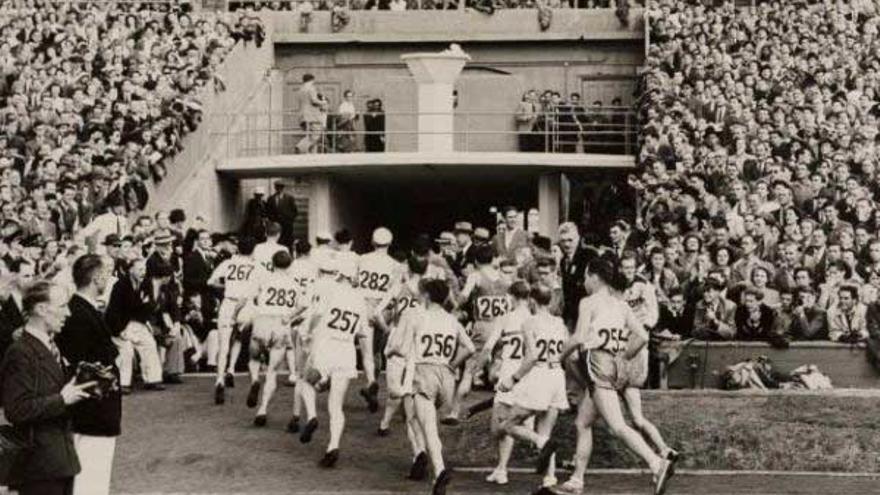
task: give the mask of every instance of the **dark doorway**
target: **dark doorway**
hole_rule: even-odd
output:
[[[488,228],[494,235],[495,225],[495,216],[490,210],[494,207],[500,209],[507,205],[513,205],[525,209],[537,206],[537,177],[532,174],[510,174],[501,179],[496,176],[489,179],[476,170],[463,173],[446,169],[441,172],[425,167],[415,172],[409,170],[405,173],[385,174],[381,177],[363,177],[347,176],[338,180],[345,194],[357,195],[355,215],[347,215],[348,227],[355,236],[355,250],[368,251],[371,231],[378,226],[387,226],[395,235],[395,244],[404,249],[408,248],[417,235],[425,233],[435,238],[441,231],[451,231],[456,221],[470,221],[474,226]]]

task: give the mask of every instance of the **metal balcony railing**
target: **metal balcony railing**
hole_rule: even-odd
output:
[[[328,114],[321,128],[313,125],[311,131],[307,131],[298,112],[277,112],[273,113],[217,114],[205,116],[214,142],[225,143],[226,158],[234,158],[303,153],[417,152],[419,135],[432,133],[418,130],[419,112],[365,113],[351,119],[350,115]],[[435,132],[431,134],[451,135],[455,152],[509,152],[635,154],[638,136],[636,114],[628,107],[591,107],[578,112],[544,112],[536,114],[529,123],[517,122],[514,112],[454,112],[452,132]],[[422,114],[428,118],[442,114]]]

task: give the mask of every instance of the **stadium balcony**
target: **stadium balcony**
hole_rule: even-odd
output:
[[[288,178],[297,183],[295,190],[308,211],[308,223],[297,233],[309,235],[345,224],[358,236],[384,216],[400,231],[428,229],[508,203],[539,205],[545,232],[552,235],[561,218],[567,218],[569,179],[592,171],[633,167],[638,123],[629,107],[644,54],[641,10],[630,11],[627,26],[613,9],[561,9],[552,11],[550,24],[542,28],[537,9],[511,9],[489,15],[471,10],[391,11],[349,11],[347,24],[338,26],[338,12],[314,10],[305,29],[299,13],[257,11],[267,28],[267,54],[227,68],[250,82],[239,89],[228,88],[229,99],[240,103],[206,111],[199,142],[184,175],[173,181],[164,202],[204,209],[216,228],[231,228],[255,187],[266,187],[268,178]],[[446,89],[452,108],[426,108],[418,84],[400,55],[416,51],[435,53],[448,47],[450,39],[462,44],[472,59]],[[584,93],[582,113],[600,117],[597,122],[566,128],[556,108],[534,116],[551,123],[532,131],[530,152],[523,152],[516,117],[517,105],[529,88],[552,88],[567,97],[571,93]],[[314,73],[317,87],[329,102],[325,129],[312,153],[296,153],[296,145],[304,136],[297,96],[304,73]],[[336,109],[346,90],[353,89],[358,117],[352,128],[338,128]],[[380,98],[384,103],[383,130],[365,129],[364,122],[372,113],[366,104]],[[367,152],[366,140],[383,135],[382,153]],[[448,120],[446,129],[424,128],[425,119]],[[422,148],[421,140],[447,140],[446,147]],[[456,205],[461,193],[478,199],[474,204]],[[369,219],[357,215],[367,204],[377,209]],[[440,211],[444,218],[427,218],[416,213],[431,210]]]

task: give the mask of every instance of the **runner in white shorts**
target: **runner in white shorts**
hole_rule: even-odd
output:
[[[386,381],[388,392],[386,399],[385,412],[378,428],[378,435],[384,437],[390,435],[390,423],[402,404],[404,410],[406,431],[413,455],[413,461],[409,479],[419,481],[427,478],[428,459],[423,439],[415,418],[413,395],[414,362],[412,348],[414,344],[413,336],[406,331],[411,328],[405,324],[407,319],[419,314],[423,308],[420,285],[426,278],[429,262],[427,257],[410,254],[407,263],[408,269],[406,281],[401,285],[388,310],[381,312],[375,322],[378,328],[387,335],[384,353],[386,361]]]
[[[305,309],[301,302],[300,287],[297,281],[291,276],[290,269],[292,258],[286,250],[276,251],[272,258],[272,272],[265,272],[262,279],[255,280],[255,305],[250,350],[249,370],[252,384],[245,404],[250,408],[257,407],[260,389],[259,374],[262,360],[267,357],[267,367],[262,397],[254,422],[257,427],[265,427],[267,420],[267,408],[276,388],[276,375],[288,349],[293,347],[291,324]]]
[[[477,361],[476,367],[481,368],[493,357],[497,343],[502,345],[497,362],[497,381],[508,379],[520,367],[526,352],[523,330],[523,324],[531,315],[529,304],[529,286],[525,281],[517,280],[511,285],[508,291],[514,308],[501,318],[499,323],[488,337]],[[503,485],[508,483],[507,467],[512,453],[514,440],[501,429],[502,422],[506,419],[513,404],[513,393],[496,389],[492,409],[491,431],[498,444],[498,465],[485,480]]]
[[[562,319],[550,314],[549,305],[553,296],[552,289],[542,284],[531,289],[530,297],[536,314],[527,317],[522,326],[526,357],[513,373],[503,375],[498,384],[499,390],[506,391],[512,396],[510,412],[499,427],[504,434],[533,443],[540,451],[537,468],[539,473],[544,475],[543,486],[548,487],[556,484],[555,471],[555,452],[557,445],[550,437],[559,412],[568,408],[565,374],[560,363],[563,347],[568,338],[568,331]],[[537,428],[525,424],[528,420],[537,416]]]
[[[391,303],[393,297],[398,291],[403,281],[404,267],[388,254],[389,247],[393,240],[393,234],[386,228],[380,227],[374,230],[372,237],[372,243],[374,250],[358,258],[357,277],[357,285],[370,308],[372,313],[378,315]],[[376,374],[376,364],[381,356],[367,355],[362,347],[361,351],[364,371],[367,381],[367,387],[359,392],[367,403],[370,412],[377,412],[379,408],[378,397],[378,384],[375,380]],[[384,336],[383,332],[375,332],[373,323],[366,326],[373,349],[377,352],[382,352]]]
[[[219,341],[219,354],[217,360],[217,374],[215,386],[215,404],[223,404],[225,400],[225,388],[234,386],[233,372],[241,347],[241,342],[237,338],[232,345],[232,350],[230,354],[230,343],[238,314],[245,305],[248,295],[253,293],[251,285],[253,279],[261,278],[259,274],[264,270],[252,256],[255,241],[249,237],[241,237],[238,242],[238,253],[221,263],[214,271],[208,281],[209,286],[224,289],[224,298],[219,308],[217,321]]]
[[[434,470],[435,478],[432,495],[445,495],[451,472],[446,469],[442,454],[442,444],[438,433],[437,407],[450,402],[455,394],[455,376],[454,372],[474,351],[474,345],[457,319],[444,308],[451,292],[446,282],[438,280],[427,280],[421,285],[425,296],[425,308],[417,318],[407,318],[407,332],[413,335],[415,368],[414,386],[416,415]]]
[[[291,276],[296,282],[299,287],[300,301],[307,306],[311,306],[313,285],[318,276],[318,269],[311,255],[311,244],[307,241],[301,240],[296,243],[296,257],[289,271]],[[296,387],[297,381],[303,377],[305,360],[309,344],[303,341],[303,335],[307,333],[303,323],[293,325],[293,348],[286,352],[286,359],[289,371],[287,385]],[[291,419],[287,426],[287,431],[291,433],[299,433],[299,426],[300,414],[302,407],[301,389],[295,387],[294,392],[293,411]]]
[[[316,390],[323,390],[330,386],[327,403],[330,427],[330,439],[325,454],[318,464],[326,469],[334,467],[339,457],[339,446],[345,423],[343,405],[350,380],[357,377],[355,339],[360,339],[364,350],[372,353],[372,345],[365,337],[370,334],[365,330],[371,314],[363,297],[348,278],[341,276],[338,280],[330,282],[318,281],[322,284],[315,291],[308,328],[311,336],[311,348],[305,380],[301,380],[303,400],[309,420],[301,435],[301,442],[308,443],[317,426],[316,409]],[[334,270],[331,259],[327,258],[321,261],[320,272],[331,274]]]
[[[585,282],[590,296],[581,300],[577,326],[575,333],[565,346],[562,353],[562,360],[579,348],[586,353],[586,365],[591,383],[592,401],[614,436],[624,441],[628,448],[644,460],[649,466],[653,474],[655,495],[662,495],[665,491],[667,481],[674,474],[673,462],[658,455],[651,449],[640,434],[627,425],[621,411],[618,393],[626,388],[628,379],[627,361],[634,359],[647,343],[648,336],[643,327],[621,295],[625,287],[625,281],[611,262],[603,259],[594,259],[589,263],[585,275]],[[582,475],[582,469],[576,469],[575,473]]]

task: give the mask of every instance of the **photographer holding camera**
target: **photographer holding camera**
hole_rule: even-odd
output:
[[[116,365],[118,351],[112,340],[112,333],[98,307],[98,302],[114,267],[105,265],[100,256],[87,253],[76,260],[72,268],[72,277],[77,290],[68,303],[70,313],[59,337],[59,346],[64,357],[73,369],[89,368],[94,376],[95,368],[106,374],[108,368],[111,376],[107,381],[105,376],[99,378],[99,387],[95,387],[96,399],[83,402],[72,408],[74,443],[82,468],[74,483],[73,495],[104,495],[109,493],[112,467],[116,439],[121,429],[121,394],[118,384],[119,371]]]
[[[22,336],[11,345],[0,367],[0,389],[2,393],[2,405],[6,418],[32,445],[12,473],[11,485],[22,495],[66,495],[72,493],[73,479],[80,471],[80,464],[75,449],[69,414],[69,407],[91,397],[89,390],[96,384],[92,382],[76,384],[74,379],[67,381],[61,357],[54,340],[69,313],[65,291],[61,287],[41,280],[24,290],[22,301],[26,321]]]

